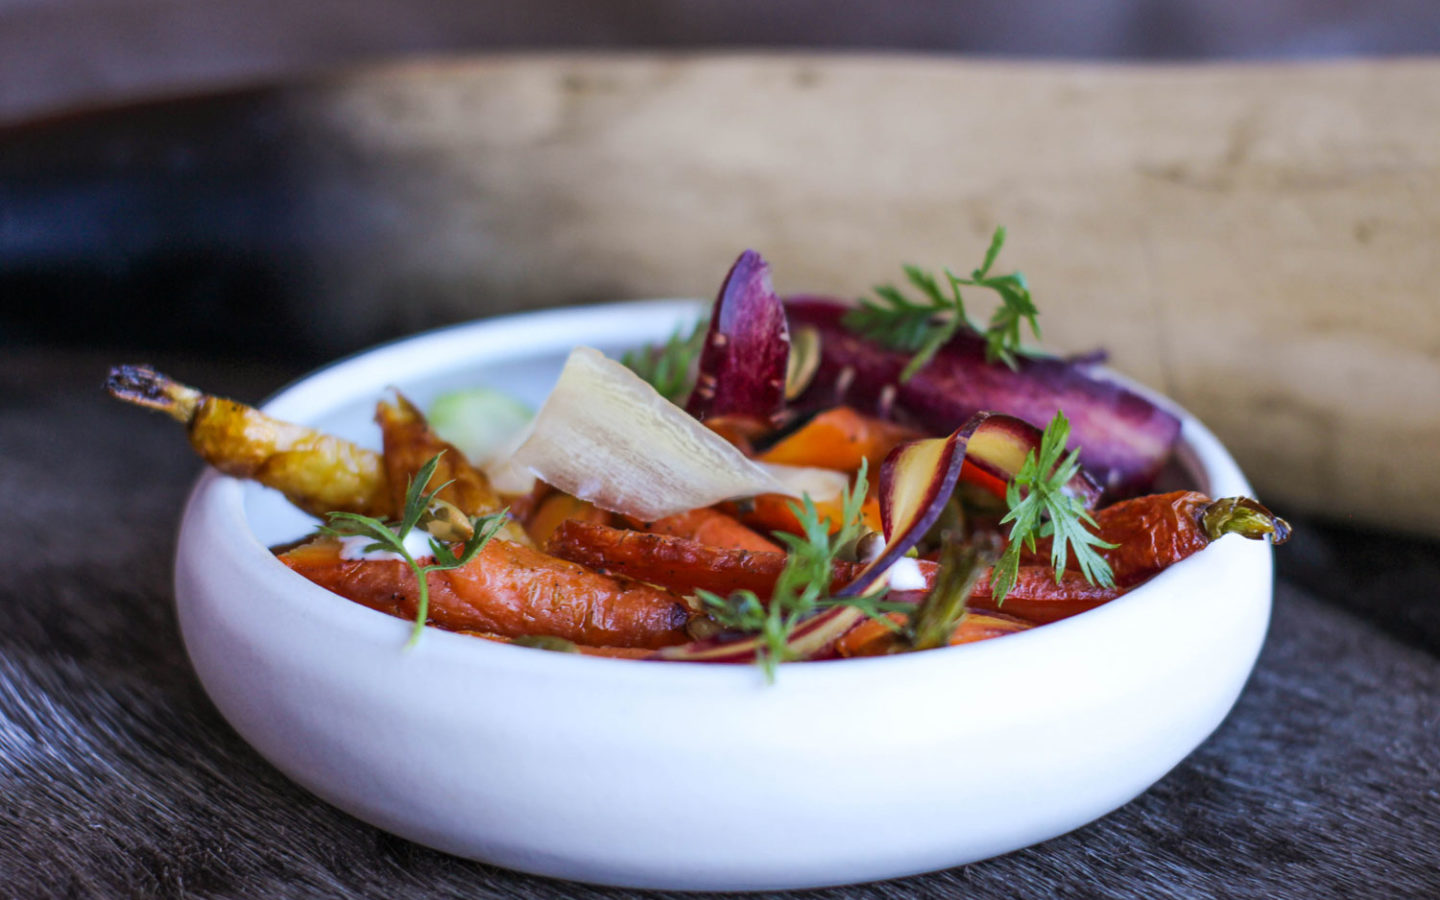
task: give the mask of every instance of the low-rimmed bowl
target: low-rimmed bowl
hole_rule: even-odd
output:
[[[331,594],[281,565],[266,547],[304,534],[314,523],[273,492],[209,472],[198,481],[185,510],[177,553],[176,596],[185,645],[207,693],[234,728],[279,770],[329,803],[386,830],[440,850],[528,872],[613,885],[681,889],[798,888],[887,878],[964,864],[1036,843],[1101,817],[1153,785],[1211,733],[1233,705],[1255,661],[1268,623],[1273,578],[1269,545],[1228,536],[1104,607],[1050,625],[982,643],[900,656],[786,665],[773,686],[752,666],[612,660],[517,647],[432,629],[407,650],[409,624]],[[539,405],[573,345],[588,344],[611,354],[666,336],[700,309],[694,302],[658,301],[557,310],[467,324],[395,342],[327,367],[283,390],[264,409],[377,446],[372,406],[388,385],[397,386],[423,405],[444,389],[487,383]],[[1177,409],[1184,421],[1178,460],[1196,486],[1216,497],[1251,493],[1235,461],[1199,421]]]

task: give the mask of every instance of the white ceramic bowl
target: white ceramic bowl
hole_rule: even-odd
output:
[[[176,569],[176,594],[186,647],[209,695],[236,730],[281,771],[328,802],[376,826],[441,850],[528,872],[615,885],[684,889],[798,888],[902,876],[979,860],[1062,834],[1121,806],[1163,776],[1213,731],[1232,706],[1257,656],[1268,622],[1273,578],[1269,545],[1229,536],[1105,607],[1033,631],[978,644],[902,656],[784,666],[772,687],[753,666],[637,662],[560,654],[504,645],[431,629],[407,651],[408,623],[351,603],[295,575],[271,556],[266,545],[306,533],[312,523],[271,492],[211,473],[201,477],[184,513]],[[479,322],[396,342],[328,367],[284,390],[265,409],[375,445],[373,402],[392,383],[423,404],[444,388],[489,383],[539,404],[572,346],[581,342],[611,353],[665,336],[698,307],[674,301],[587,307]],[[1180,456],[1201,488],[1216,496],[1251,493],[1235,462],[1207,429],[1186,415]]]

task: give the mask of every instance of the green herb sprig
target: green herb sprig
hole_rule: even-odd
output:
[[[386,522],[376,518],[352,512],[327,512],[327,523],[319,529],[322,533],[337,537],[362,536],[371,538],[372,542],[364,547],[365,552],[388,551],[401,557],[414,573],[418,587],[416,620],[406,647],[412,646],[418,641],[428,617],[429,594],[426,576],[430,572],[460,568],[470,562],[506,523],[509,511],[469,518],[470,535],[462,543],[457,554],[448,543],[431,537],[428,543],[435,562],[422,566],[405,547],[405,539],[438,502],[435,497],[451,482],[447,481],[427,492],[425,488],[433,477],[443,451],[428,460],[408,483],[401,517],[398,522]]]
[[[874,288],[879,301],[862,300],[860,307],[848,313],[843,320],[846,327],[893,348],[915,354],[902,372],[899,380],[906,381],[927,364],[938,350],[962,329],[970,329],[985,339],[987,362],[1001,361],[1012,369],[1017,367],[1017,356],[1029,353],[1021,345],[1021,323],[1028,323],[1034,338],[1039,339],[1038,313],[1023,275],[1019,272],[994,276],[990,272],[1006,239],[1006,228],[997,226],[981,266],[973,270],[969,278],[961,278],[948,269],[944,270],[948,296],[936,276],[911,264],[903,267],[908,281],[924,295],[918,302],[910,299],[892,284]],[[1002,301],[984,328],[968,317],[960,290],[962,286],[993,290]]]
[[[796,627],[811,614],[837,606],[852,606],[881,621],[886,612],[909,609],[909,604],[887,603],[879,593],[858,597],[834,598],[828,595],[835,563],[844,549],[854,544],[864,531],[861,510],[865,499],[866,469],[863,463],[855,482],[842,494],[842,525],[833,535],[808,494],[801,497],[801,502],[788,504],[801,524],[801,535],[775,531],[774,537],[785,545],[788,557],[768,602],[761,601],[753,591],[738,590],[725,597],[700,589],[696,594],[710,618],[726,629],[760,636],[757,660],[769,682],[774,682],[778,665],[794,658],[789,642]]]
[[[709,324],[708,319],[703,317],[695,323],[689,335],[685,336],[683,328],[678,327],[662,345],[647,345],[637,350],[626,351],[622,356],[621,363],[651,385],[671,403],[683,404],[693,389],[696,375],[696,361],[703,347]]]
[[[969,599],[988,561],[975,546],[959,540],[947,531],[942,537],[939,565],[933,588],[921,603],[917,604],[908,618],[904,631],[908,650],[924,650],[946,646],[968,612]]]
[[[1034,552],[1037,538],[1053,538],[1051,555],[1057,584],[1065,571],[1071,547],[1083,575],[1091,584],[1107,587],[1113,586],[1113,573],[1108,563],[1095,549],[1118,546],[1100,539],[1091,529],[1097,525],[1080,498],[1064,489],[1079,470],[1079,449],[1064,456],[1071,428],[1063,412],[1058,411],[1044,431],[1038,455],[1032,449],[1007,488],[1008,513],[1001,519],[1000,525],[1010,524],[1008,543],[993,571],[992,589],[998,605],[1016,583],[1022,547]]]

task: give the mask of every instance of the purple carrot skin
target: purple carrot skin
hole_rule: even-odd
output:
[[[991,416],[987,413],[978,413],[947,437],[910,442],[894,448],[882,464],[880,475],[880,506],[886,542],[881,552],[858,573],[836,596],[856,596],[861,594],[920,540],[939,517],[958,483],[970,438]]]
[[[996,413],[979,412],[946,437],[911,441],[893,448],[882,464],[879,477],[880,508],[886,544],[880,554],[837,596],[853,596],[865,592],[875,576],[889,568],[926,534],[939,517],[961,478],[1003,486],[1020,470],[1028,452],[1038,453],[1043,432],[1016,418]],[[1092,507],[1100,492],[1082,470],[1071,482],[1072,490]],[[986,476],[981,480],[965,474],[978,470]]]
[[[773,288],[767,263],[754,250],[746,250],[731,268],[717,296],[700,359],[697,381],[685,408],[698,419],[723,418],[747,421],[763,427],[772,426],[783,408],[790,341],[785,309]]]
[[[1039,456],[1043,435],[1042,430],[1016,417],[995,412],[988,416],[971,437],[967,445],[965,460],[967,468],[971,466],[990,477],[991,481],[980,486],[1000,485],[1000,497],[1004,497],[1003,485],[1008,483],[1021,469],[1028,454],[1033,453]],[[1087,508],[1094,508],[1100,500],[1102,492],[1098,483],[1082,468],[1067,484],[1068,490],[1083,501]],[[966,474],[962,471],[961,479],[966,481]]]
[[[1041,428],[1062,408],[1071,424],[1073,445],[1081,448],[1081,462],[1111,498],[1128,496],[1148,488],[1168,457],[1179,434],[1179,420],[1135,392],[1090,374],[1083,366],[1060,359],[1019,357],[1017,370],[985,362],[984,341],[966,332],[957,336],[909,380],[901,384],[899,377],[910,357],[906,353],[889,350],[846,329],[840,321],[851,306],[826,298],[796,297],[786,302],[792,328],[813,327],[820,333],[820,365],[813,382],[796,406],[827,407],[842,403],[878,415],[909,420],[932,433],[947,433],[979,410],[1003,411]]]

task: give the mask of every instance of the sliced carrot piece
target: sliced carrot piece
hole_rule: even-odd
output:
[[[553,490],[540,500],[526,522],[526,528],[537,547],[545,546],[561,523],[572,519],[606,525],[613,519],[610,513],[563,491]]]
[[[1035,625],[1019,617],[995,613],[972,611],[963,618],[960,625],[951,637],[949,643],[952,646],[980,641],[1028,630]]]
[[[691,539],[710,546],[758,551],[779,552],[781,546],[762,536],[733,517],[716,509],[707,507],[669,516],[653,522],[638,524],[638,529],[647,532]]]
[[[766,532],[782,531],[798,534],[803,532],[801,524],[790,505],[801,502],[794,498],[779,494],[765,494],[754,497],[748,509],[740,514],[741,521],[752,528]],[[820,519],[827,522],[831,534],[837,531],[843,526],[843,511],[840,497],[831,500],[814,503]],[[876,532],[884,532],[878,496],[872,491],[867,497],[862,507],[862,519],[866,528]]]
[[[899,424],[863,415],[848,407],[841,406],[820,413],[799,429],[778,442],[757,457],[764,462],[827,468],[850,472],[857,471],[863,461],[867,461],[871,470],[876,470],[889,452],[900,443],[924,437],[923,433]]]

